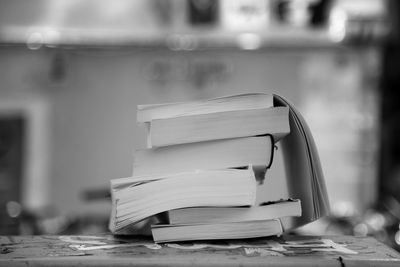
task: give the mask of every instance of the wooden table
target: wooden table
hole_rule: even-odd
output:
[[[235,240],[223,242],[195,242],[185,243],[155,244],[151,239],[118,237],[105,235],[101,236],[0,236],[0,266],[189,266],[325,266],[400,266],[400,256],[397,252],[372,238],[362,237],[338,236],[315,237],[309,236],[285,236],[278,238],[268,238],[249,240]]]

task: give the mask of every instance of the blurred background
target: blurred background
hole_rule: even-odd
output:
[[[282,94],[297,107],[309,124],[319,150],[332,209],[332,215],[297,231],[314,234],[348,234],[360,236],[373,236],[396,249],[400,249],[400,140],[400,101],[398,87],[400,80],[399,4],[393,0],[115,0],[35,0],[0,1],[0,234],[94,234],[106,232],[110,206],[108,190],[110,179],[131,176],[134,149],[145,147],[145,132],[135,124],[135,112],[137,104],[184,101],[247,92],[261,92]],[[267,176],[273,180],[284,179],[283,162],[278,150],[278,155]]]

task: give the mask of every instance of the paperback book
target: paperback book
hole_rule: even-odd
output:
[[[256,198],[256,180],[252,167],[245,169],[204,170],[200,171],[186,172],[168,175],[131,177],[111,180],[112,213],[109,226],[111,231],[115,233],[132,224],[138,223],[142,220],[159,213],[174,209],[189,207],[210,206],[218,207],[237,206],[250,206],[255,204]]]

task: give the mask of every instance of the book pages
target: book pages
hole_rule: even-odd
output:
[[[289,120],[291,133],[281,140],[285,170],[286,170],[288,187],[290,196],[301,200],[303,207],[303,213],[301,217],[294,218],[283,222],[285,229],[288,229],[301,226],[316,220],[321,217],[329,213],[329,202],[322,169],[316,146],[310,130],[306,122],[298,110],[284,98],[278,95],[274,95],[275,106],[284,106],[289,107]]]

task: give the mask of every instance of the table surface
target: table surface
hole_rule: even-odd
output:
[[[370,237],[332,236],[287,236],[246,240],[235,240],[212,242],[194,242],[155,244],[152,239],[135,237],[126,237],[107,235],[99,236],[0,236],[0,266],[133,266],[272,266],[400,266],[400,254],[392,249]]]

